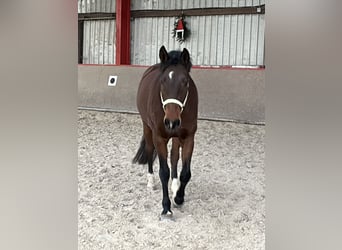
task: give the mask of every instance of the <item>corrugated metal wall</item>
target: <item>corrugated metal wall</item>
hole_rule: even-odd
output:
[[[264,30],[265,24],[264,15],[223,15],[219,16],[192,16],[186,17],[187,27],[191,30],[191,35],[188,41],[180,44],[171,36],[175,18],[171,17],[141,18],[135,18],[131,23],[131,63],[139,65],[150,65],[158,62],[158,51],[161,45],[165,45],[168,50],[188,48],[192,56],[192,61],[194,65],[212,66],[232,65],[239,66],[253,66],[264,65]],[[218,7],[237,7],[254,6],[265,4],[265,0],[232,0],[228,1],[218,0],[172,0],[168,1],[158,0],[131,0],[131,10],[152,9],[178,9],[195,8]]]
[[[83,64],[115,64],[115,20],[96,20],[92,21],[84,21],[84,29],[83,52]]]
[[[136,18],[131,21],[131,64],[142,65],[151,65],[159,61],[158,52],[161,45],[165,45],[168,50],[188,48],[191,54],[194,65],[213,66],[225,66],[229,65],[242,66],[253,66],[264,65],[264,30],[265,24],[264,15],[223,15],[219,16],[189,16],[185,19],[191,32],[189,40],[180,45],[172,36],[172,31],[175,17]],[[83,64],[115,64],[115,20],[93,20],[84,22],[83,53]],[[180,9],[218,7],[233,7],[254,6],[265,4],[265,0],[172,0],[168,1],[160,0],[131,0],[131,10],[156,9]],[[115,13],[115,0],[78,0],[78,13],[104,12]]]
[[[116,27],[115,20],[92,20],[88,21],[84,21],[83,46],[83,64],[115,64],[115,35]],[[103,12],[114,13],[115,11],[115,0],[78,0],[78,12],[81,13]]]

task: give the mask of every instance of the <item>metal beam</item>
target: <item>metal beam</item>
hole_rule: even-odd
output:
[[[116,19],[116,13],[112,13],[98,12],[95,12],[91,13],[78,13],[78,19],[79,21],[90,20],[112,20]]]
[[[116,65],[129,65],[130,63],[130,0],[117,0],[116,3],[116,61]]]
[[[236,7],[214,8],[202,8],[186,9],[184,10],[180,9],[172,10],[135,10],[131,11],[131,17],[135,18],[148,17],[171,17],[178,16],[182,14],[186,16],[201,16],[224,15],[235,15],[258,14],[265,14],[265,5],[259,5],[261,6],[245,7]]]
[[[261,6],[243,7],[235,7],[213,8],[198,8],[182,10],[183,9],[167,10],[134,10],[130,11],[130,15],[132,18],[153,17],[174,17],[183,14],[186,16],[201,16],[224,15],[236,15],[259,14],[265,14],[265,5],[259,5]],[[110,19],[112,20],[116,19],[116,13],[109,13],[96,12],[92,13],[78,13],[78,20],[82,21],[83,20],[106,20]]]

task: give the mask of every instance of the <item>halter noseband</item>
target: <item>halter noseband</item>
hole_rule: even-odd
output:
[[[165,111],[165,106],[170,103],[173,103],[179,105],[181,109],[181,113],[182,112],[186,104],[188,96],[189,91],[187,91],[185,98],[183,103],[180,101],[176,99],[172,98],[166,99],[164,102],[161,91],[160,94],[163,110],[164,109]]]

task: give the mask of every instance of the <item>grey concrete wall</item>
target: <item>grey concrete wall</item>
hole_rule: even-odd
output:
[[[192,68],[191,73],[199,92],[199,117],[204,118],[219,119],[253,123],[265,123],[265,70],[243,69],[206,69]],[[136,100],[136,93],[141,76],[148,67],[124,66],[102,66],[78,65],[78,83],[79,105],[81,107],[133,112],[137,112],[135,100]],[[107,85],[109,75],[118,75],[117,85],[114,88]]]

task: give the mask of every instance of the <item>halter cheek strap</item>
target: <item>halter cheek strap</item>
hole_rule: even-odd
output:
[[[173,98],[168,98],[170,99],[163,100],[162,94],[160,91],[160,95],[163,108],[165,111],[165,106],[170,103],[173,103],[179,105],[181,109],[181,113],[182,112],[186,104],[188,96],[188,90],[185,97],[185,98],[183,102],[182,104],[182,102],[178,100]]]

